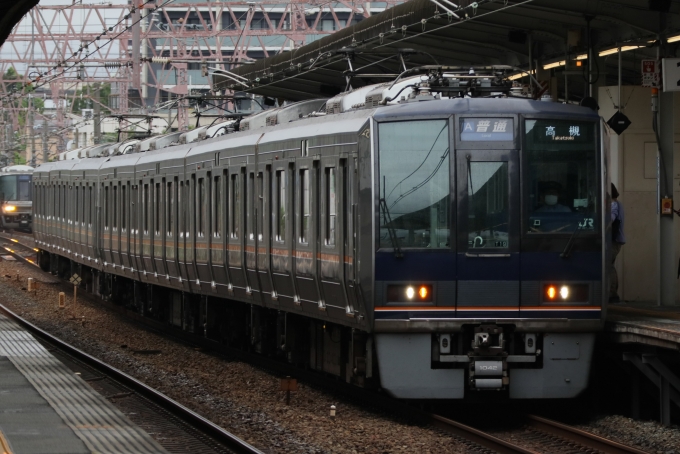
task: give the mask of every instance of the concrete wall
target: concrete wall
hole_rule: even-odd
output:
[[[658,247],[657,182],[657,146],[652,127],[651,100],[651,89],[638,86],[623,86],[621,96],[624,106],[623,113],[633,122],[620,137],[613,133],[611,146],[612,179],[621,194],[619,199],[625,207],[625,233],[627,242],[617,260],[617,267],[619,278],[619,295],[626,301],[656,301],[658,288]],[[598,87],[599,114],[607,121],[616,111],[615,106],[618,102],[618,86]],[[675,209],[680,208],[680,135],[675,134],[673,196]],[[674,101],[674,132],[680,131],[680,94],[676,94]],[[675,217],[674,221],[676,257],[680,257],[680,218]],[[680,301],[680,281],[676,281],[676,296]]]

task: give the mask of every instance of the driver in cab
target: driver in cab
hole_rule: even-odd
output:
[[[542,206],[535,210],[536,212],[547,213],[564,213],[573,211],[567,206],[563,205],[558,202],[561,193],[562,187],[560,183],[553,181],[549,181],[539,184],[542,194]]]

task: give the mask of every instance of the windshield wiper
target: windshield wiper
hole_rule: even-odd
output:
[[[576,228],[569,239],[564,249],[560,255],[561,258],[569,258],[574,242],[580,231],[585,229],[586,225],[586,220],[589,218],[584,218],[583,223],[583,228],[579,222]]]
[[[385,199],[381,198],[379,201],[381,211],[382,211],[385,221],[385,223],[396,258],[403,258],[403,254],[399,245],[397,236],[393,226],[392,225],[392,220]]]

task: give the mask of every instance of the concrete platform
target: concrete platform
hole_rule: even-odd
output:
[[[680,350],[680,307],[658,306],[654,303],[617,303],[607,305],[607,320],[605,328],[612,340],[621,343],[635,343],[675,350]]]
[[[8,454],[107,453],[164,453],[168,452],[148,434],[133,423],[105,398],[97,393],[83,380],[54,357],[26,331],[4,316],[0,314],[0,448]]]

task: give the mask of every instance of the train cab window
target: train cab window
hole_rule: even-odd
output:
[[[468,237],[468,249],[493,248],[507,249],[509,245],[509,201],[508,162],[468,162],[468,183],[467,187],[468,203],[467,229]]]
[[[598,161],[597,156],[596,123],[565,120],[542,120],[526,120],[525,160],[528,176],[525,180],[525,231],[530,234],[547,233],[570,234],[578,229],[587,232],[595,232],[599,229],[598,212],[600,195],[598,191]]]
[[[308,244],[310,230],[311,214],[310,173],[308,169],[304,169],[300,171],[300,187],[301,223],[299,242],[304,244]]]
[[[287,210],[286,193],[286,171],[282,170],[276,172],[275,183],[275,187],[276,195],[275,193],[274,226],[274,236],[275,240],[281,242],[285,241],[286,231]]]
[[[325,171],[326,189],[325,194],[326,214],[325,221],[325,242],[327,246],[335,246],[337,210],[336,169],[334,168],[326,168]]]
[[[394,247],[394,237],[401,248],[449,248],[450,236],[450,213],[449,129],[447,119],[380,123],[378,128],[380,173],[379,180],[379,214],[380,230],[379,247],[388,248]]]

